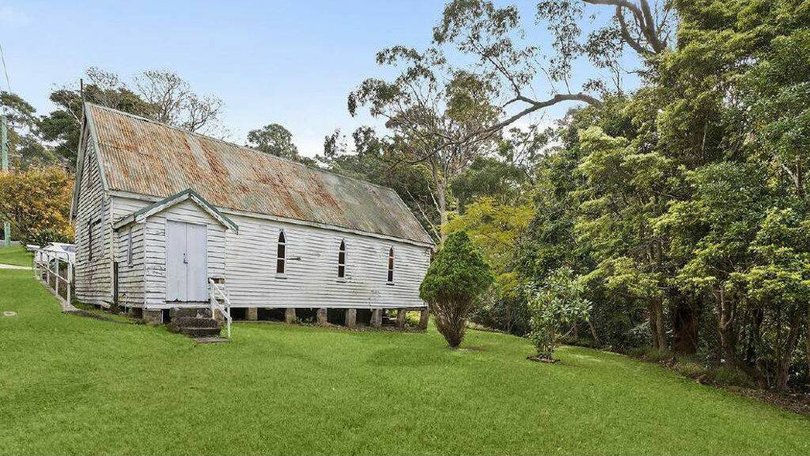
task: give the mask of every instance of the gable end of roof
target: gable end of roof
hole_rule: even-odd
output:
[[[113,224],[113,229],[117,231],[133,223],[142,223],[151,216],[175,206],[185,201],[191,201],[227,228],[231,229],[238,234],[238,225],[206,200],[191,189],[187,189],[144,207],[120,219]]]

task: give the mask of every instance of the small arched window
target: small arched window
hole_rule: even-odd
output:
[[[338,278],[345,278],[346,256],[346,248],[345,241],[342,239],[339,247],[338,260]]]
[[[280,231],[278,239],[277,254],[277,274],[284,274],[286,265],[286,240],[285,236],[284,231]]]
[[[388,260],[387,281],[389,283],[393,283],[394,275],[394,252],[393,248],[390,248],[388,256]]]

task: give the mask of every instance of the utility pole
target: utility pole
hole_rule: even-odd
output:
[[[9,168],[8,149],[7,127],[5,115],[0,115],[0,146],[2,149],[2,172],[8,172]],[[9,220],[5,220],[3,225],[4,231],[4,246],[10,246],[11,240],[11,235],[10,233],[11,229]]]

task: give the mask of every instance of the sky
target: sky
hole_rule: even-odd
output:
[[[56,87],[77,81],[87,67],[95,66],[118,73],[125,81],[144,69],[168,69],[179,73],[200,94],[212,94],[223,100],[225,109],[222,119],[230,140],[243,145],[248,131],[270,123],[280,123],[290,130],[302,155],[311,156],[322,153],[323,137],[338,128],[348,134],[361,124],[381,125],[365,114],[353,119],[346,109],[347,96],[364,78],[390,75],[373,61],[378,50],[398,43],[422,49],[430,44],[432,28],[441,16],[443,0],[329,1],[302,0],[294,1],[102,1],[74,0],[70,1],[0,0],[0,42],[4,51],[11,88],[44,115],[54,108],[47,95]],[[557,107],[534,121],[546,122],[563,115],[567,107]],[[522,6],[531,18],[531,1]],[[574,68],[577,73],[587,72],[587,68]],[[542,34],[536,39],[551,40]]]

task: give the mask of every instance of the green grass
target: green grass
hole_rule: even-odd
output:
[[[13,246],[6,247],[0,246],[0,264],[5,264],[21,266],[31,266],[32,262],[32,254],[26,251],[24,247],[19,245],[11,245]]]
[[[658,366],[614,354],[566,346],[558,352],[562,362],[554,365],[526,361],[532,349],[525,340],[494,333],[470,331],[461,351],[448,350],[434,329],[426,333],[359,332],[273,324],[237,324],[231,344],[201,345],[159,327],[127,325],[61,314],[53,297],[23,271],[0,271],[0,311],[15,310],[17,317],[0,317],[0,454],[328,454],[702,454],[810,454],[810,420],[688,380]]]

